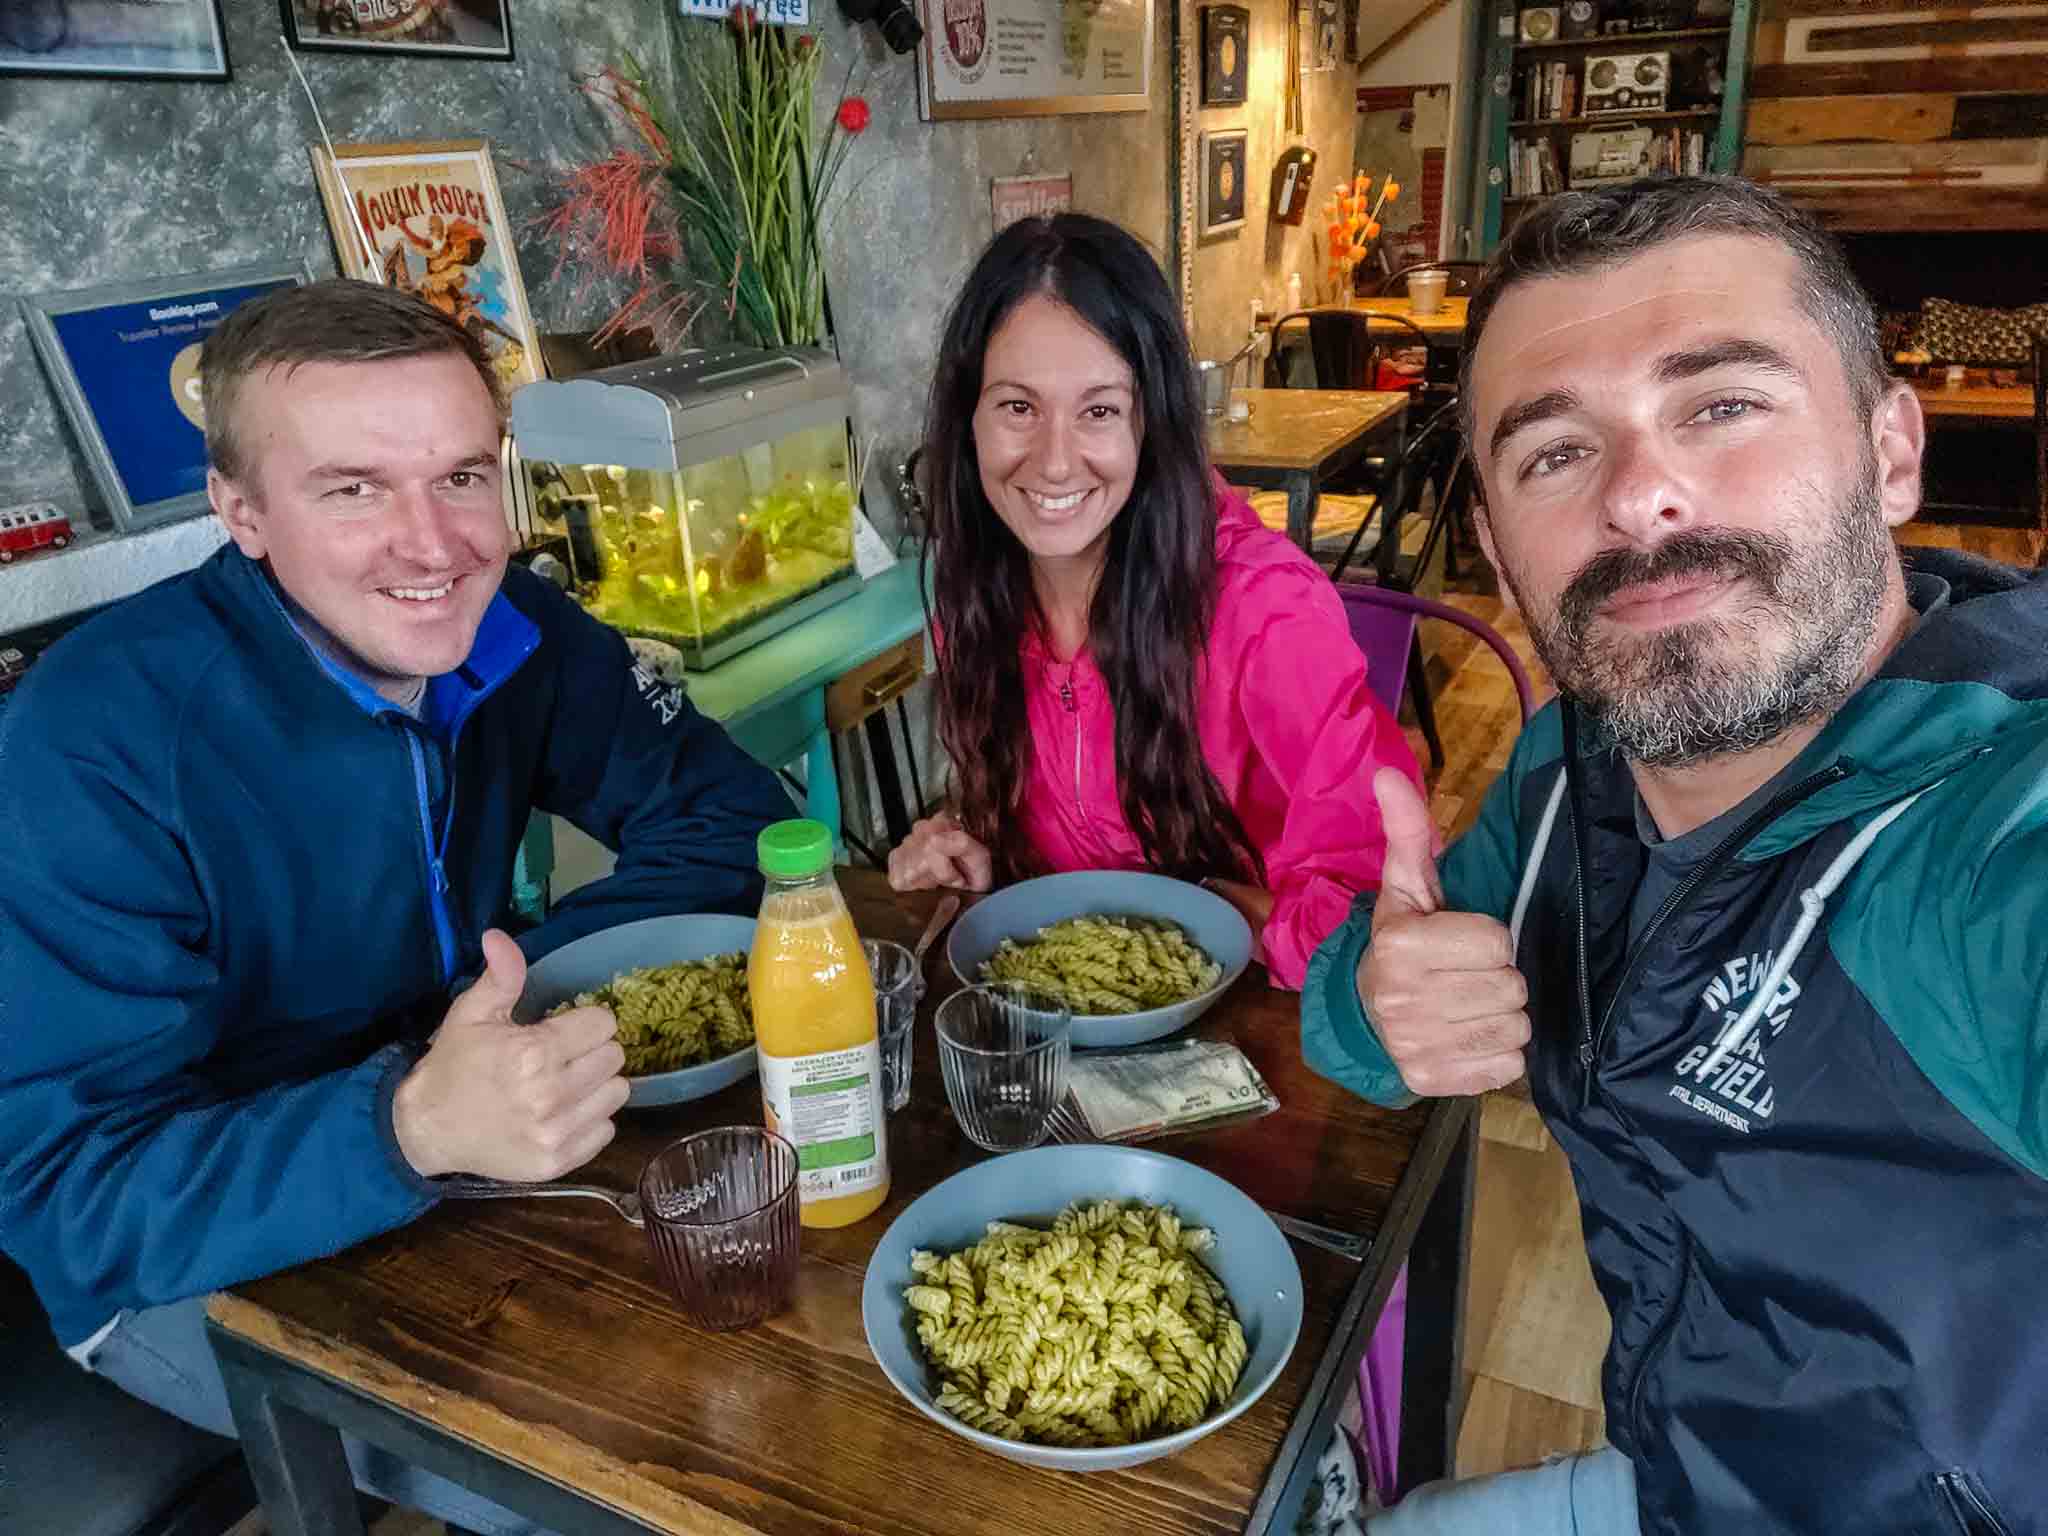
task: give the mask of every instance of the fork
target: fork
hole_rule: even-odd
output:
[[[1370,1238],[1296,1218],[1270,1208],[1262,1207],[1266,1215],[1287,1235],[1355,1262],[1362,1261],[1370,1247]],[[1052,1140],[1065,1144],[1092,1144],[1097,1140],[1086,1124],[1073,1098],[1070,1094],[1054,1111],[1049,1120],[1049,1135]]]
[[[472,1176],[458,1176],[441,1181],[441,1193],[449,1198],[470,1199],[493,1199],[579,1197],[595,1199],[610,1205],[620,1217],[636,1227],[645,1225],[639,1194],[596,1185],[564,1183],[524,1183],[495,1180]]]

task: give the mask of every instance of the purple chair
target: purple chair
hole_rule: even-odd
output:
[[[1492,649],[1506,667],[1515,685],[1522,722],[1533,712],[1533,691],[1520,659],[1497,630],[1454,607],[1404,591],[1357,583],[1337,584],[1354,639],[1366,658],[1369,684],[1391,713],[1398,713],[1404,686],[1415,676],[1417,711],[1432,758],[1432,778],[1442,773],[1444,758],[1426,688],[1421,686],[1421,649],[1416,643],[1416,630],[1422,618],[1439,619],[1469,631]],[[1405,1354],[1407,1267],[1402,1266],[1360,1364],[1358,1378],[1363,1424],[1358,1453],[1370,1484],[1389,1507],[1406,1491],[1398,1482],[1401,1387]]]
[[[1337,588],[1345,607],[1352,635],[1366,659],[1369,684],[1392,713],[1398,714],[1404,687],[1413,687],[1419,724],[1430,753],[1432,778],[1442,773],[1445,759],[1424,677],[1422,652],[1415,639],[1419,620],[1429,618],[1451,623],[1478,637],[1503,661],[1514,683],[1524,723],[1533,711],[1533,693],[1525,668],[1505,639],[1494,628],[1450,605],[1393,588],[1359,583],[1339,583]]]

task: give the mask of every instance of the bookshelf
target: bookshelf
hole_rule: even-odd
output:
[[[1484,0],[1485,89],[1478,93],[1474,175],[1476,223],[1481,256],[1492,253],[1507,230],[1530,206],[1574,183],[1573,150],[1579,149],[1581,185],[1604,167],[1610,179],[1622,179],[1632,169],[1731,172],[1740,164],[1744,88],[1756,0],[1733,0],[1725,20],[1577,37],[1520,42],[1521,0]],[[1670,54],[1664,105],[1652,111],[1584,111],[1589,59],[1595,55]],[[1602,18],[1624,25],[1638,25],[1648,4],[1667,22],[1689,17],[1697,0],[1603,0]]]

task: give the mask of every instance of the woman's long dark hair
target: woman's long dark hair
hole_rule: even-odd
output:
[[[1115,757],[1120,808],[1152,867],[1179,878],[1263,878],[1262,862],[1202,756],[1196,718],[1196,680],[1214,606],[1216,506],[1193,359],[1175,301],[1155,260],[1133,236],[1112,223],[1082,214],[1014,222],[995,238],[972,271],[947,320],[928,409],[923,468],[930,524],[927,558],[935,561],[933,615],[941,646],[937,685],[940,736],[956,769],[962,827],[991,849],[1002,877],[1031,873],[1035,864],[1018,818],[1031,753],[1020,656],[1022,636],[1042,621],[1026,550],[995,514],[983,490],[973,432],[988,341],[1021,300],[1040,293],[1064,303],[1113,347],[1133,373],[1141,438],[1130,498],[1112,521],[1104,570],[1089,613],[1089,643],[1116,712]]]

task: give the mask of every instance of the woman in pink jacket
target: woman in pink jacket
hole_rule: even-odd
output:
[[[1210,470],[1195,371],[1175,301],[1157,264],[1131,234],[1098,218],[1070,214],[1013,223],[991,244],[968,279],[947,323],[930,402],[924,452],[931,521],[939,731],[958,779],[954,809],[919,823],[889,861],[894,886],[987,889],[994,880],[1076,869],[1147,869],[1217,885],[1253,918],[1271,979],[1297,990],[1316,945],[1343,921],[1355,891],[1378,882],[1384,845],[1371,781],[1382,765],[1420,777],[1402,733],[1372,692],[1333,585],[1314,562],[1262,523]]]

